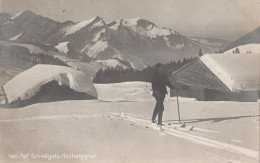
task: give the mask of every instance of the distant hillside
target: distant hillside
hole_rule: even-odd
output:
[[[260,44],[248,44],[244,45],[238,46],[229,50],[223,53],[227,54],[231,54],[240,53],[244,54],[255,53],[260,53]]]
[[[233,48],[237,47],[241,45],[252,44],[259,44],[260,42],[260,27],[258,27],[258,28],[247,34],[235,41],[230,44],[221,51],[224,52]]]

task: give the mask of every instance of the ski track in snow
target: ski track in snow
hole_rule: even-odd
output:
[[[230,144],[222,142],[216,140],[212,140],[204,137],[194,135],[190,133],[182,131],[177,130],[176,128],[172,128],[165,126],[163,126],[164,131],[162,131],[166,134],[170,135],[184,139],[191,141],[191,142],[201,144],[210,147],[215,148],[236,154],[243,155],[252,158],[256,160],[259,160],[259,152],[257,151],[245,148]],[[153,124],[149,121],[144,119],[138,118],[130,114],[120,113],[111,113],[113,118],[117,117],[127,121],[133,122],[136,125],[142,126],[154,129],[160,132],[160,128],[155,124]]]
[[[200,131],[212,133],[219,133],[219,131],[215,131],[204,129],[194,127],[193,130],[198,131]]]
[[[64,115],[48,116],[39,116],[35,117],[23,118],[14,119],[0,120],[0,122],[9,122],[24,121],[42,120],[56,119],[65,118],[73,118],[75,119],[90,118],[103,117],[104,115],[104,114],[88,115],[82,115],[74,114],[70,114],[68,115]]]
[[[160,132],[156,134],[162,136],[167,134],[170,135],[180,138],[188,140],[194,143],[201,144],[210,147],[215,148],[236,154],[243,155],[256,160],[259,160],[259,152],[257,151],[241,147],[235,145],[222,142],[215,140],[209,139],[201,136],[197,136],[192,134],[189,132],[182,131],[176,128],[177,125],[170,126],[164,125],[163,127],[164,131],[162,132],[161,132],[159,127],[155,124],[151,123],[146,117],[138,117],[138,116],[127,113],[116,113],[112,112],[110,113],[106,113],[90,115],[86,115],[72,114],[67,115],[45,116],[31,117],[27,118],[15,119],[0,120],[0,122],[32,121],[33,120],[44,120],[66,118],[80,119],[87,118],[98,118],[105,117],[111,119],[111,120],[116,119],[120,119],[125,120],[131,122],[130,126],[141,126],[147,128],[153,129]],[[213,131],[196,128],[193,129],[196,130],[210,132],[215,132]]]

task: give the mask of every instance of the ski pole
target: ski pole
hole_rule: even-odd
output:
[[[180,114],[179,107],[178,94],[178,89],[177,92],[177,101],[178,113],[179,123],[180,125]]]
[[[0,96],[4,96],[6,106],[8,103],[8,101],[6,93],[3,86],[1,88],[3,94],[0,94]]]

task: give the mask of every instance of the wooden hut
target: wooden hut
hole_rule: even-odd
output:
[[[178,95],[184,97],[196,98],[197,100],[210,101],[221,101],[225,100],[240,101],[257,101],[259,98],[260,83],[259,80],[259,70],[260,54],[207,54],[203,56],[183,66],[183,67],[171,74],[170,80],[174,85],[178,85],[179,88]],[[177,92],[175,90],[171,90],[171,96],[176,96]]]

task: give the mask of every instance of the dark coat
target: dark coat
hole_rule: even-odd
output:
[[[157,91],[162,94],[167,94],[167,91],[166,86],[170,87],[172,90],[174,87],[170,82],[166,74],[162,73],[159,73],[155,72],[154,74],[153,72],[152,79],[152,84],[153,96],[155,95],[155,91]]]

